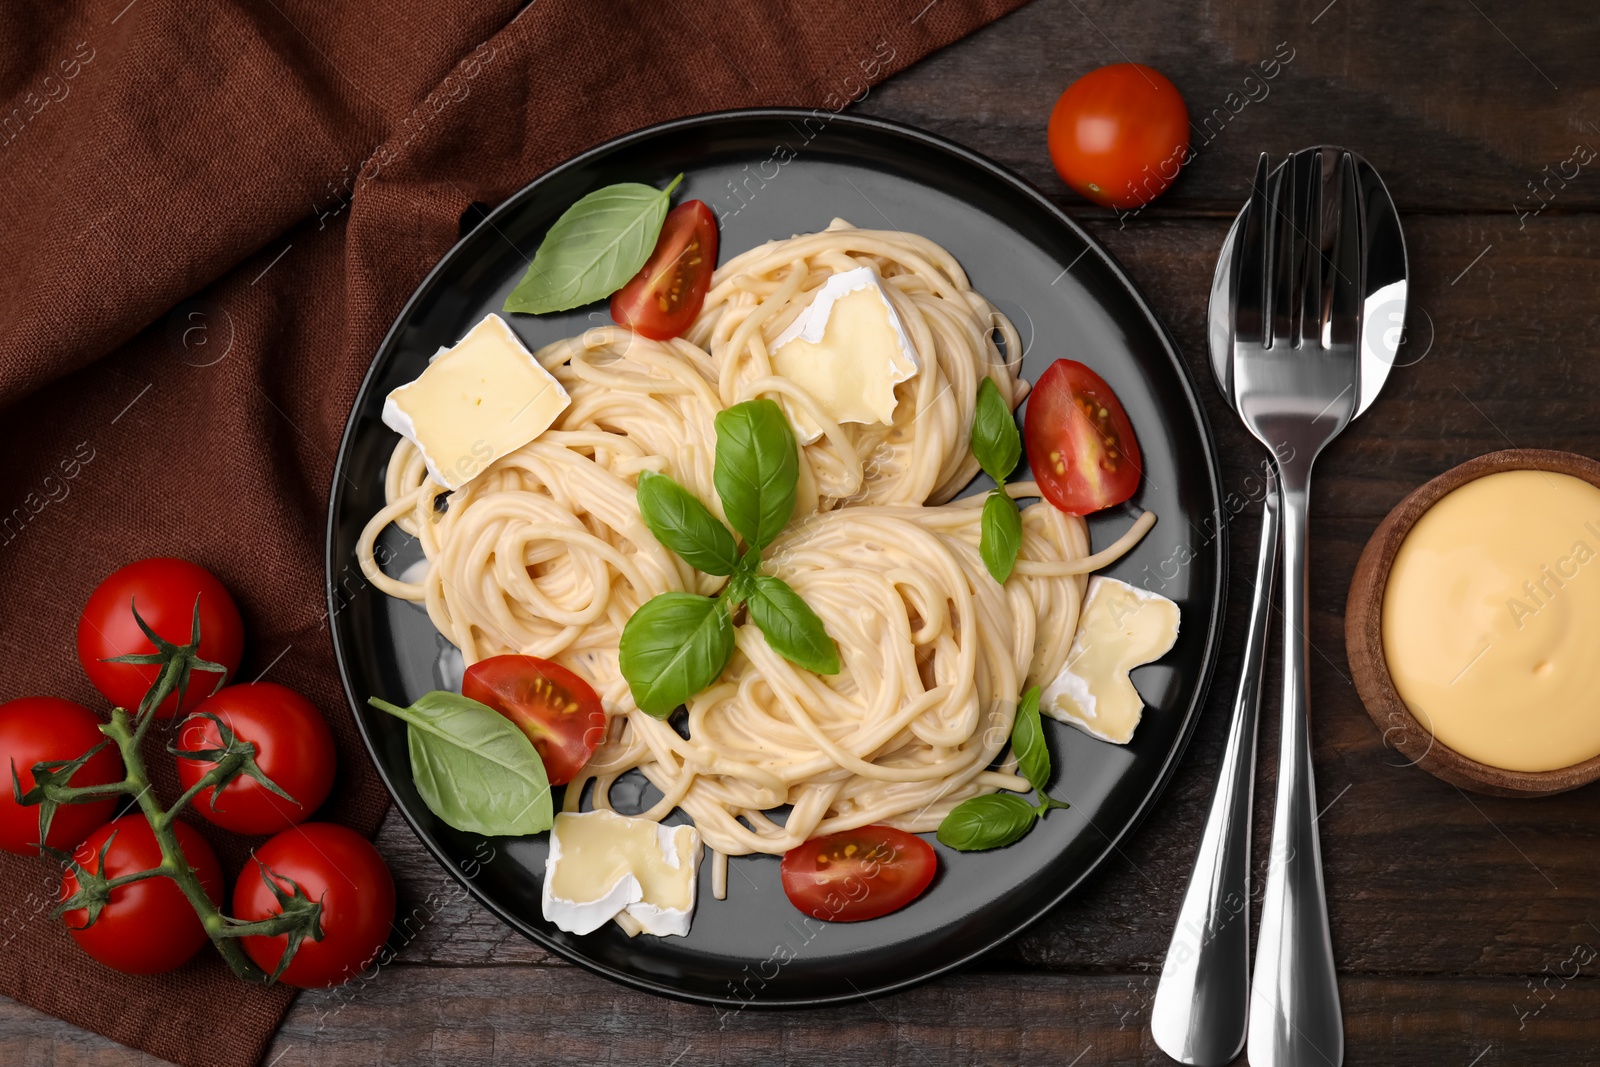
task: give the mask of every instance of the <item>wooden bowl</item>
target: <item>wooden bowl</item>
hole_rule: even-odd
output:
[[[1502,471],[1534,469],[1572,475],[1600,488],[1600,462],[1572,453],[1545,450],[1511,449],[1483,455],[1457,466],[1424,484],[1401,501],[1375,530],[1358,561],[1347,600],[1345,626],[1348,659],[1356,689],[1386,742],[1417,766],[1458,787],[1496,796],[1543,796],[1574,789],[1600,778],[1600,755],[1565,768],[1534,772],[1507,770],[1473,760],[1444,745],[1410,712],[1394,686],[1384,654],[1381,625],[1385,590],[1394,559],[1404,539],[1423,514],[1444,495],[1477,478]]]

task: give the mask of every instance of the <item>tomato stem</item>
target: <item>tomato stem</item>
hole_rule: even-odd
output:
[[[215,786],[220,787],[222,783],[234,776],[238,766],[242,761],[242,757],[228,756],[223,759],[182,794],[166,811],[162,817],[169,826],[178,813],[191,803],[194,797],[205,789]]]
[[[174,872],[164,864],[163,865],[145,870],[133,872],[107,880],[104,888],[109,891],[124,885],[158,876],[171,876]]]
[[[109,884],[160,874],[172,879],[181,889],[200,919],[209,938],[238,977],[259,984],[268,984],[272,979],[250,959],[229,929],[230,923],[208,896],[197,875],[186,859],[173,828],[173,816],[192,794],[205,785],[214,772],[209,773],[170,810],[163,810],[154,793],[140,750],[140,742],[153,716],[153,707],[147,708],[135,726],[123,708],[113,709],[111,722],[101,730],[116,743],[121,753],[126,771],[125,784],[133,794],[159,846],[163,859],[161,867],[112,880]]]
[[[185,750],[171,744],[166,747],[174,756],[213,765],[165,810],[155,794],[141,751],[161,703],[175,693],[180,706],[193,669],[219,673],[215,689],[226,681],[226,668],[198,657],[201,633],[197,598],[188,645],[177,645],[160,637],[134,612],[134,617],[157,651],[116,657],[106,662],[160,664],[157,677],[132,715],[122,707],[112,709],[110,722],[99,727],[106,739],[74,760],[39,762],[33,766],[34,786],[24,793],[16,767],[12,767],[12,789],[18,803],[39,806],[39,838],[46,843],[55,808],[61,803],[85,803],[113,796],[132,794],[158,845],[163,861],[157,866],[107,879],[102,876],[110,841],[102,848],[94,871],[66,852],[41,845],[42,850],[62,860],[77,875],[79,890],[60,904],[54,914],[82,911],[87,918],[82,929],[94,923],[116,888],[154,877],[169,877],[185,895],[210,940],[238,978],[263,986],[277,981],[305,939],[322,940],[321,902],[309,899],[298,884],[288,882],[289,890],[262,865],[260,874],[279,902],[279,912],[259,921],[238,921],[220,912],[186,858],[174,829],[178,814],[207,788],[221,789],[243,774],[294,804],[293,798],[268,778],[255,762],[257,746],[236,736],[220,717],[201,710],[192,716],[212,721],[220,737],[221,748]],[[83,765],[108,744],[115,744],[123,760],[124,776],[122,782],[73,788],[67,784]],[[238,940],[246,936],[287,937],[287,943],[272,975],[255,965]]]

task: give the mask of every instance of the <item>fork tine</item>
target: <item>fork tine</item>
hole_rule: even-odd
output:
[[[1297,176],[1301,168],[1297,164],[1298,155],[1291,155],[1280,170],[1274,183],[1271,201],[1271,234],[1268,251],[1271,274],[1266,322],[1266,347],[1292,346],[1294,338],[1292,326],[1293,312],[1298,301],[1298,266],[1304,259],[1302,219],[1304,214],[1303,189]]]
[[[1301,269],[1300,287],[1297,296],[1294,347],[1301,348],[1308,342],[1320,345],[1322,317],[1321,313],[1324,267],[1325,223],[1326,217],[1323,192],[1323,150],[1301,153],[1304,158],[1305,197],[1303,210],[1298,217],[1303,220],[1305,253]]]
[[[1338,164],[1339,218],[1334,244],[1327,321],[1321,335],[1327,344],[1358,345],[1360,340],[1362,307],[1364,298],[1365,232],[1358,180],[1352,155],[1346,150]]]
[[[1251,195],[1245,210],[1242,231],[1233,264],[1234,276],[1232,280],[1234,335],[1236,343],[1261,344],[1266,343],[1266,299],[1269,275],[1267,245],[1271,208],[1268,196],[1270,165],[1268,154],[1262,152],[1258,159]]]

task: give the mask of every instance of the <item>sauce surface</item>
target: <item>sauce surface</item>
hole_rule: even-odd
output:
[[[1442,743],[1471,759],[1508,770],[1539,771],[1563,768],[1600,754],[1600,489],[1571,475],[1527,470],[1495,473],[1471,481],[1442,497],[1415,524],[1396,555],[1385,592],[1382,614],[1383,649],[1394,684],[1413,715]]]

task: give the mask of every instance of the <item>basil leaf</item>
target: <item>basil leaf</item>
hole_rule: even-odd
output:
[[[728,520],[752,548],[763,549],[777,537],[794,512],[798,476],[798,443],[778,403],[766,398],[739,403],[718,414],[715,419],[717,437],[713,480]]]
[[[693,494],[669,477],[648,471],[640,473],[635,496],[646,524],[661,543],[700,571],[715,575],[730,575],[740,562],[738,549],[732,534]]]
[[[1001,396],[992,378],[985,377],[979,385],[971,438],[972,450],[981,467],[997,484],[1005,481],[1018,465],[1021,453],[1021,440],[1012,411]]]
[[[1016,503],[1001,489],[990,493],[983,506],[981,518],[980,555],[988,571],[997,583],[1004,584],[1012,572],[1021,546],[1022,528],[1020,512]]]
[[[576,308],[613,294],[639,272],[655,248],[673,191],[683,179],[680,173],[664,190],[638,183],[613,184],[585,195],[564,212],[547,232],[522,280],[506,299],[504,311],[539,314]]]
[[[680,705],[715,681],[726,665],[735,646],[732,622],[724,605],[708,597],[681,592],[657,594],[638,609],[626,623],[620,641],[619,665],[638,706],[653,717],[666,718]]]
[[[1022,698],[1017,709],[1011,737],[1011,745],[1021,774],[1042,798],[1051,776],[1051,761],[1043,733],[1039,708],[1040,688],[1034,685]]]
[[[941,823],[937,831],[937,839],[947,846],[962,851],[984,850],[1003,847],[1017,841],[1029,831],[1041,812],[1015,794],[997,793],[968,799],[957,806]]]
[[[754,588],[749,597],[750,616],[763,633],[769,645],[783,657],[804,668],[823,675],[838,674],[841,668],[836,644],[828,635],[822,621],[793,588],[779,578],[758,575],[753,582]]]
[[[427,693],[404,709],[374,697],[368,703],[408,723],[408,744],[415,786],[429,809],[443,821],[458,830],[490,836],[518,836],[548,831],[554,821],[549,784],[541,758],[529,738],[515,724],[484,704],[444,690]]]

